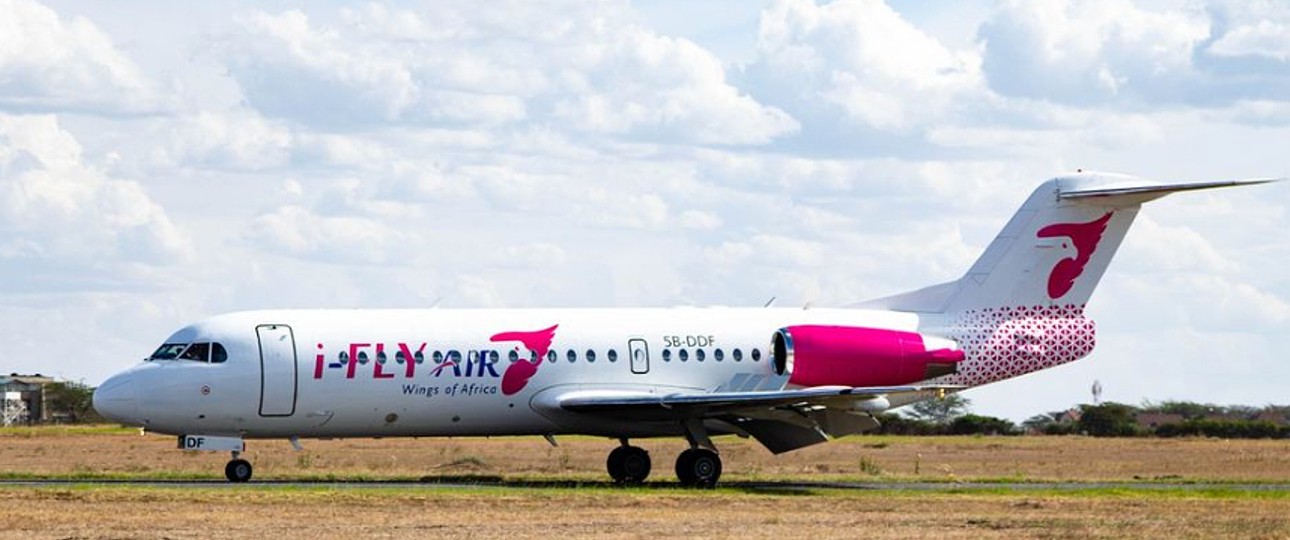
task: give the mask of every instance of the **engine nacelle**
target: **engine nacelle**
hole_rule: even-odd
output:
[[[891,386],[908,384],[957,372],[958,363],[966,356],[951,340],[904,331],[856,327],[816,325],[800,325],[781,329],[774,334],[771,347],[773,367],[777,375],[789,374],[789,383],[802,386]]]

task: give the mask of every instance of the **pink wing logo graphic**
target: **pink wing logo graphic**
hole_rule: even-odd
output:
[[[1055,299],[1062,297],[1072,289],[1076,280],[1083,272],[1102,238],[1113,212],[1108,212],[1103,216],[1093,221],[1085,223],[1062,223],[1049,225],[1039,230],[1037,234],[1038,238],[1069,237],[1076,252],[1075,257],[1064,258],[1055,265],[1049,277],[1047,288],[1050,298]]]
[[[542,330],[532,331],[516,331],[497,333],[490,338],[491,342],[517,341],[534,354],[534,358],[530,359],[522,358],[509,366],[503,375],[501,383],[501,388],[503,395],[512,395],[522,390],[526,385],[530,378],[536,374],[548,352],[559,324]]]

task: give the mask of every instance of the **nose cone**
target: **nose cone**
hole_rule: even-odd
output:
[[[126,374],[111,377],[96,389],[93,395],[93,406],[98,413],[105,418],[124,424],[138,424],[137,397],[133,378]]]

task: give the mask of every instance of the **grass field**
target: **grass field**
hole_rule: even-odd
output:
[[[725,466],[724,480],[997,481],[1122,481],[1290,483],[1290,442],[1274,440],[1167,439],[1099,439],[1083,437],[915,437],[861,436],[846,438],[778,456],[772,455],[753,441],[730,437],[717,438]],[[328,478],[409,479],[438,476],[479,475],[515,479],[607,480],[603,462],[616,441],[586,437],[560,438],[556,448],[537,437],[302,441],[305,450],[297,453],[286,441],[249,441],[246,456],[256,466],[255,479]],[[227,453],[177,451],[174,438],[109,427],[0,429],[0,477],[153,478],[222,478]],[[673,481],[672,465],[685,443],[679,440],[633,441],[649,450],[654,462],[653,481]]]
[[[589,484],[575,488],[486,486],[466,489],[414,483],[384,488],[358,488],[334,485],[174,487],[71,485],[50,487],[0,486],[0,538],[404,538],[408,537],[607,538],[800,538],[1290,538],[1290,490],[1089,488],[1070,490],[958,489],[954,481],[1210,483],[1290,484],[1290,443],[1279,441],[1103,439],[1076,437],[866,437],[862,435],[776,457],[740,438],[719,439],[727,471],[722,480],[811,481],[863,480],[891,487],[873,490],[729,488],[696,492],[672,487],[671,462],[683,445],[678,441],[640,441],[653,455],[656,483],[644,488],[620,489],[605,486],[604,457],[616,442],[586,437],[563,438],[555,449],[540,438],[306,441],[303,453],[280,441],[252,442],[248,456],[257,467],[256,478],[323,478],[406,479],[470,477],[510,480],[586,480]],[[171,438],[106,427],[0,430],[0,475],[12,478],[219,478],[227,454],[178,452]],[[908,482],[944,482],[944,489],[916,490],[900,487]]]

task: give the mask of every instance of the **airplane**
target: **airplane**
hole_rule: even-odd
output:
[[[675,475],[684,486],[711,487],[718,482],[723,465],[713,435],[752,437],[775,454],[878,428],[877,413],[1078,360],[1094,351],[1095,323],[1085,315],[1086,304],[1143,203],[1177,192],[1272,182],[1262,179],[1162,184],[1122,174],[1078,172],[1041,183],[966,273],[955,281],[839,308],[261,310],[218,315],[176,330],[149,358],[105,380],[93,394],[93,406],[105,419],[177,437],[180,449],[231,452],[225,473],[230,482],[247,482],[253,466],[240,456],[248,439],[288,439],[297,450],[303,438],[542,435],[554,446],[557,435],[584,434],[619,440],[607,457],[607,472],[617,484],[641,484],[653,467],[649,453],[629,440],[653,437],[684,437],[690,446],[675,459]]]

